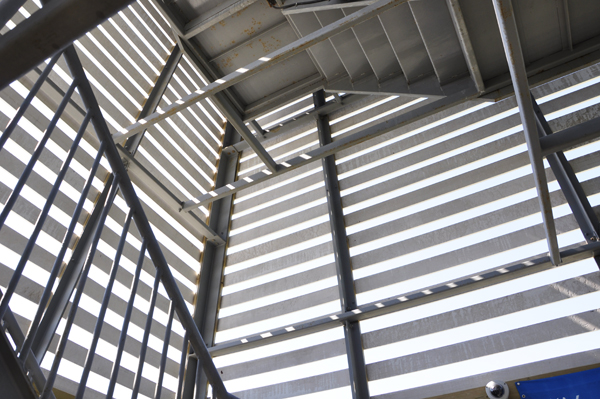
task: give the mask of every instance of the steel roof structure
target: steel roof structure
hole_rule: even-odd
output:
[[[0,324],[0,397],[21,398],[354,398],[480,398],[488,380],[507,380],[513,398],[516,381],[598,367],[599,359],[600,158],[600,2],[593,0],[308,0],[296,2],[277,0],[0,0]]]

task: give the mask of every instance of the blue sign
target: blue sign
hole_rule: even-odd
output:
[[[520,397],[526,399],[589,399],[600,398],[600,368],[543,379],[524,381],[520,381],[516,384]]]

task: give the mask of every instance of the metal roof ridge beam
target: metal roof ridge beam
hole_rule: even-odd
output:
[[[184,32],[184,24],[179,15],[172,10],[171,7],[162,0],[152,0],[157,6],[160,10],[164,17],[170,22],[171,28],[177,36],[183,36]]]
[[[218,6],[209,11],[207,16],[202,15],[185,24],[184,31],[182,37],[189,39],[236,13],[246,8],[256,2],[258,0],[229,0],[225,6]]]
[[[219,76],[206,57],[203,53],[199,45],[195,42],[190,41],[178,36],[176,39],[183,51],[190,59],[197,70],[204,79],[210,82],[217,80]],[[216,106],[223,112],[224,112],[222,104],[223,101],[229,101],[233,107],[241,113],[244,108],[241,101],[234,95],[233,90],[223,90],[222,92],[218,93],[212,98]]]
[[[552,261],[557,266],[560,262],[560,253],[558,245],[555,225],[545,171],[534,111],[531,99],[524,58],[522,51],[513,8],[510,0],[493,0],[494,7],[507,60],[519,109],[530,160],[537,191],[538,200],[541,212],[549,250]]]
[[[377,80],[376,75],[372,74],[368,76],[352,82],[348,76],[344,76],[328,83],[324,86],[324,90],[329,93],[339,93],[367,95],[391,95],[416,98],[426,96],[429,98],[436,97],[441,97],[445,95],[443,88],[434,74],[424,77],[409,84],[404,75],[399,74],[381,81]],[[460,82],[465,79],[459,79]]]
[[[486,90],[479,67],[474,53],[474,49],[469,35],[461,8],[458,0],[446,0],[455,29],[471,76],[479,92],[482,93]]]
[[[532,87],[538,86],[556,79],[576,73],[580,70],[590,66],[599,62],[600,58],[600,36],[596,36],[575,45],[572,51],[561,51],[532,62],[527,65],[527,74]],[[484,97],[492,99],[496,101],[512,96],[514,92],[509,72],[497,76],[486,80],[486,93]]]
[[[367,20],[393,7],[408,1],[409,0],[379,0],[379,1],[333,23],[287,45],[241,68],[190,94],[149,116],[142,121],[137,122],[112,135],[114,140],[121,140],[134,134],[160,121],[165,119],[203,99],[213,96],[217,93],[222,91],[269,67],[285,60],[336,34],[341,32]]]

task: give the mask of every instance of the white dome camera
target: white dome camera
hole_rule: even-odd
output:
[[[509,395],[509,390],[508,386],[505,382],[499,381],[491,381],[485,386],[486,393],[488,398],[493,399],[507,399]]]

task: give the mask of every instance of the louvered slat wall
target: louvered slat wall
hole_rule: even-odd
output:
[[[80,39],[75,46],[110,129],[115,132],[135,121],[174,44],[168,25],[152,2],[142,1],[134,4]],[[199,106],[187,112],[172,125],[168,121],[150,131],[139,150],[137,157],[145,166],[154,167],[155,176],[162,181],[169,181],[170,159],[176,159],[185,164],[189,179],[177,177],[195,196],[211,188],[223,130],[223,118],[211,103],[203,101]],[[73,210],[86,178],[98,145],[95,133],[90,125],[44,228],[24,275],[10,304],[25,333],[33,316]],[[0,284],[4,290],[55,178],[83,115],[83,104],[76,93],[60,121],[6,225],[0,232],[3,257]],[[117,196],[103,232],[59,373],[55,387],[73,395],[77,387],[119,238],[128,208],[121,197]],[[2,152],[1,201],[5,202],[60,100],[71,81],[67,66],[61,59],[49,77],[58,90],[46,82]],[[103,397],[107,387],[141,241],[133,224],[127,239],[85,397]],[[202,237],[196,237],[166,215],[152,198],[156,194],[136,188],[151,224],[187,304],[192,309],[198,274]],[[115,397],[125,397],[131,393],[156,268],[146,255],[129,330]],[[140,392],[141,397],[153,397],[170,303],[161,285],[155,312]],[[160,105],[173,101],[204,85],[199,75],[185,57],[179,65]],[[176,317],[173,325],[162,397],[175,397],[184,331]],[[0,93],[0,124],[6,126],[39,74],[31,72]],[[103,160],[75,234],[79,236],[110,171],[107,162]],[[42,364],[42,369],[49,369],[60,333],[64,327],[64,318]],[[15,18],[26,17],[38,9],[40,3],[28,2]],[[152,144],[155,136],[165,145],[158,154]],[[167,134],[179,141],[179,147],[171,145],[162,135]],[[172,191],[182,198],[188,197],[174,186]],[[194,144],[192,153],[182,137]],[[160,162],[148,160],[153,154]],[[186,158],[197,160],[191,164]]]
[[[451,108],[335,155],[359,305],[376,303],[421,291],[429,295],[428,289],[468,277],[477,282],[483,273],[548,252],[518,113],[514,97],[499,102],[473,101]],[[599,324],[594,297],[600,287],[595,261],[587,260],[361,322],[371,396],[420,398],[449,393],[448,380],[456,391],[478,387],[492,378],[510,380],[598,362],[594,331]],[[311,187],[324,187],[320,161],[236,194],[216,343],[259,336],[267,337],[276,330],[340,311],[325,199],[314,195]],[[214,358],[229,388],[241,397],[301,398],[351,397],[342,330],[335,329]],[[599,112],[600,67],[596,65],[532,90],[555,132],[593,118]],[[434,100],[380,96],[357,101],[329,115],[334,141]],[[593,142],[565,152],[593,206],[600,205],[599,143]],[[547,173],[561,249],[572,247],[585,242],[547,162]],[[319,145],[309,123],[266,143],[267,150],[279,163]],[[242,153],[239,179],[265,168],[251,151]],[[318,238],[328,236],[326,253]]]

